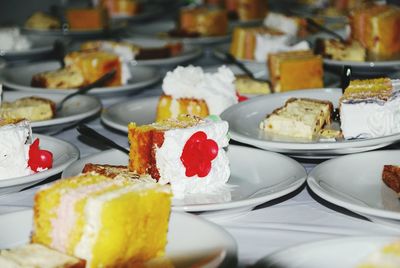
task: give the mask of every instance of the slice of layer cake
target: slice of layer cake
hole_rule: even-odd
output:
[[[323,63],[321,57],[313,54],[310,50],[304,50],[300,51],[295,51],[275,53],[269,55],[268,62],[268,68],[274,92],[281,92],[300,89],[321,88],[323,87]]]
[[[292,98],[287,100],[283,107],[277,109],[267,116],[260,124],[260,128],[266,132],[272,134],[310,139],[316,136],[325,125],[329,125],[331,122],[331,114],[333,110],[333,106],[331,102],[313,99],[296,98]]]
[[[171,202],[170,187],[159,184],[148,180],[113,179],[94,173],[88,173],[74,177],[60,180],[39,190],[35,195],[34,212],[34,226],[32,236],[32,242],[42,244],[67,254],[86,260],[86,267],[136,267],[147,260],[164,255],[167,241],[167,232]]]
[[[219,115],[228,107],[238,102],[234,83],[235,77],[231,70],[224,66],[220,67],[216,73],[205,73],[201,67],[190,66],[184,67],[179,66],[174,70],[167,73],[162,83],[163,94],[160,98],[157,107],[156,122],[170,118],[176,118],[181,114],[188,114],[201,117],[205,117],[211,114]]]
[[[366,60],[367,55],[366,50],[359,42],[354,40],[347,43],[340,42],[339,40],[333,39],[317,39],[315,45],[315,52],[321,55],[325,58],[330,59],[346,61],[358,61],[362,62]]]
[[[268,9],[267,1],[263,0],[224,0],[225,8],[228,10],[230,17],[238,18],[241,21],[247,21],[260,19],[264,18],[267,13]]]
[[[366,257],[356,268],[396,268],[400,267],[400,241],[396,241],[386,245],[380,249]]]
[[[106,9],[100,7],[95,8],[70,8],[66,10],[65,16],[68,22],[68,25],[71,30],[97,30],[104,29],[108,27],[108,15]]]
[[[359,41],[372,55],[387,57],[389,57],[400,53],[400,36],[399,32],[400,24],[400,8],[394,6],[384,5],[373,5],[354,10],[350,18],[351,34],[352,38]]]
[[[8,249],[0,250],[0,267],[7,268],[32,268],[36,267],[47,268],[85,268],[86,263],[84,260],[71,256],[62,253],[39,244],[27,244],[12,249]]]
[[[271,93],[270,85],[267,81],[263,81],[255,80],[246,75],[236,75],[235,84],[236,89],[239,94],[267,94]]]
[[[379,78],[377,79],[356,80],[351,81],[340,100],[340,113],[341,127],[343,134],[346,139],[357,138],[367,138],[384,136],[400,132],[400,119],[399,115],[400,109],[400,100],[399,96],[400,84],[400,80],[391,80],[388,78]]]
[[[139,14],[142,8],[142,4],[140,1],[134,0],[99,0],[99,4],[107,9],[111,17],[116,18],[130,16],[134,15]]]
[[[190,116],[180,116],[179,120],[175,119],[166,120],[148,125],[138,126],[134,123],[130,123],[128,127],[128,136],[130,144],[130,154],[129,169],[139,174],[149,174],[163,184],[170,183],[175,198],[183,198],[185,194],[198,193],[211,193],[224,186],[230,176],[229,161],[224,148],[228,146],[229,140],[227,136],[228,128],[228,123],[217,118],[209,119],[202,119]]]
[[[2,102],[0,105],[0,118],[19,119],[23,118],[32,121],[38,121],[52,119],[55,115],[55,103],[49,99],[38,97],[33,96],[19,99],[12,102]]]
[[[226,10],[220,9],[213,9],[205,7],[189,7],[187,8],[181,8],[179,15],[179,30],[191,34],[197,34],[201,36],[219,36],[227,34],[228,26],[228,19]]]
[[[399,195],[400,198],[400,166],[390,165],[384,165],[384,167],[382,173],[382,179],[385,184]]]

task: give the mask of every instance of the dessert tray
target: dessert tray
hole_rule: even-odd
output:
[[[206,212],[228,210],[249,210],[258,205],[285,195],[298,189],[304,182],[307,175],[305,169],[297,162],[288,157],[282,155],[253,148],[231,145],[228,147],[228,157],[230,161],[231,175],[226,188],[215,194],[188,195],[183,199],[173,199],[173,210],[177,211],[198,212]],[[109,150],[91,156],[80,159],[66,168],[62,174],[63,178],[76,175],[80,173],[86,163],[92,163],[118,165],[127,165],[128,161],[128,157],[126,154],[116,150]]]
[[[92,96],[86,95],[78,95],[66,101],[61,110],[57,112],[55,117],[51,119],[47,120],[31,122],[32,129],[36,132],[48,132],[57,131],[61,129],[72,125],[84,119],[94,115],[98,113],[101,109],[102,105],[98,99]],[[13,101],[21,98],[33,96],[33,94],[28,92],[16,91],[5,91],[3,94],[3,101]],[[57,103],[59,101],[63,98],[63,95],[51,93],[34,93],[34,96],[45,98],[49,99]]]
[[[189,44],[184,44],[182,52],[174,56],[167,58],[154,59],[140,60],[135,61],[140,65],[177,65],[194,59],[202,55],[203,51],[200,47],[188,45]],[[136,44],[143,46],[147,48],[156,47],[160,47],[166,45],[168,41],[152,38],[130,38],[122,40],[124,41]]]
[[[32,138],[39,138],[40,144],[41,149],[49,150],[53,155],[53,167],[47,170],[30,175],[14,178],[0,180],[0,195],[15,192],[34,184],[39,182],[49,177],[60,173],[70,164],[75,161],[79,158],[79,152],[78,148],[71,144],[65,141],[44,135],[34,134]]]
[[[396,237],[386,236],[359,236],[357,237],[349,237],[330,239],[302,244],[294,246],[278,251],[267,256],[258,261],[254,266],[254,268],[280,267],[295,268],[318,268],[322,267],[329,268],[334,268],[338,267],[347,268],[354,268],[359,264],[369,255],[381,249],[382,247],[391,242],[396,241]]]
[[[334,204],[345,208],[378,222],[391,221],[398,223],[400,222],[400,204],[396,193],[386,186],[382,179],[382,171],[384,165],[399,165],[399,150],[385,150],[344,156],[324,162],[313,169],[308,178],[308,184],[314,193],[326,200]]]
[[[34,87],[30,86],[31,80],[33,75],[41,72],[59,69],[61,65],[56,61],[46,61],[44,62],[39,62],[13,67],[3,69],[0,74],[0,79],[4,85],[12,89],[34,93],[72,94],[77,89],[51,89]],[[137,66],[129,65],[132,75],[132,77],[126,85],[114,87],[105,87],[92,89],[89,94],[100,96],[112,96],[128,94],[158,82],[161,78],[161,76],[157,69],[145,66]]]
[[[197,216],[184,213],[172,212],[170,219],[167,239],[168,243],[166,249],[166,258],[172,262],[173,267],[205,267],[209,268],[220,267],[235,267],[237,263],[237,246],[232,236],[222,228]],[[18,212],[0,215],[0,248],[11,248],[29,242],[32,225],[32,221],[33,213],[31,209]]]
[[[229,122],[229,131],[232,139],[244,143],[267,150],[288,154],[295,157],[306,158],[314,158],[318,159],[329,158],[340,155],[368,151],[384,147],[400,140],[400,133],[376,138],[361,139],[334,141],[306,140],[267,134],[259,128],[259,123],[269,114],[274,110],[282,106],[291,97],[318,99],[331,101],[336,108],[339,99],[342,94],[341,89],[335,88],[291,91],[285,93],[275,94],[254,98],[232,106],[223,112],[220,117]],[[336,129],[340,128],[337,124]]]
[[[149,23],[136,28],[132,30],[132,35],[140,35],[149,37],[149,36],[153,37],[157,37],[161,39],[172,40],[176,40],[184,42],[186,44],[199,45],[203,45],[219,43],[229,41],[231,35],[229,34],[221,36],[216,36],[190,37],[192,38],[186,37],[169,37],[168,32],[176,27],[175,22],[171,20],[165,21],[158,21],[153,23]]]

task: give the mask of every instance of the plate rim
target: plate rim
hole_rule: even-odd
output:
[[[343,159],[353,158],[357,157],[361,154],[363,155],[372,154],[380,154],[400,152],[400,148],[399,150],[383,150],[366,152],[341,156],[333,159],[328,160],[316,166],[308,175],[307,180],[307,184],[316,195],[329,202],[338,206],[345,208],[354,212],[360,214],[368,216],[373,216],[381,218],[386,218],[396,220],[400,220],[400,212],[389,211],[377,208],[366,207],[345,201],[330,195],[324,188],[320,186],[316,178],[315,177],[315,173],[321,169],[325,168],[328,165],[337,161],[343,161]]]
[[[236,201],[225,202],[216,204],[183,205],[173,206],[173,211],[198,212],[205,212],[226,210],[250,207],[253,207],[286,195],[300,188],[306,182],[307,176],[306,169],[299,163],[290,157],[277,153],[244,146],[234,145],[229,145],[229,148],[233,148],[233,150],[243,150],[258,151],[267,156],[266,159],[273,157],[278,158],[296,167],[299,171],[299,178],[290,183],[287,187],[271,194],[263,195],[258,197],[252,198],[247,197],[244,199]],[[91,158],[114,153],[119,152],[117,149],[111,149],[89,155],[78,160],[70,164],[61,174],[61,179],[66,177],[65,173],[76,165],[86,161]],[[229,180],[227,184],[229,186]],[[262,188],[258,190],[265,189]]]

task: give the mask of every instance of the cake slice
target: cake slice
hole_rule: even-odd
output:
[[[352,80],[339,101],[341,127],[343,134],[346,139],[379,137],[389,135],[400,132],[400,126],[398,116],[400,109],[400,80],[391,80],[388,78],[378,78],[374,79]]]
[[[65,15],[68,22],[69,28],[73,30],[97,30],[104,29],[108,27],[108,15],[106,9],[99,7],[95,8],[71,8],[67,9]]]
[[[322,55],[324,58],[337,60],[344,61],[358,61],[362,62],[366,60],[367,54],[366,50],[359,42],[354,40],[344,43],[338,40],[334,39],[317,39],[315,46],[315,53]]]
[[[6,249],[0,250],[0,267],[7,268],[32,268],[36,267],[49,268],[85,268],[86,263],[84,260],[71,256],[62,253],[44,246],[40,244],[27,244],[11,249]]]
[[[134,123],[128,124],[128,137],[130,144],[129,170],[139,174],[149,174],[161,184],[170,183],[175,198],[184,198],[185,194],[202,193],[211,193],[224,187],[230,176],[229,162],[224,147],[228,147],[228,123],[215,117],[203,119],[197,117],[180,115],[177,119],[171,119],[147,125],[139,126]]]
[[[384,167],[382,173],[382,179],[385,184],[399,195],[400,198],[400,166],[392,165],[384,165]]]
[[[228,19],[226,10],[213,8],[201,7],[188,7],[180,9],[179,16],[179,30],[191,34],[197,34],[201,36],[219,36],[227,34],[228,26]]]
[[[86,260],[86,267],[137,267],[144,262],[164,255],[167,241],[167,233],[171,202],[170,186],[159,184],[149,180],[116,178],[112,179],[95,173],[87,173],[78,176],[59,180],[50,185],[44,187],[36,193],[34,205],[34,224],[32,236],[32,242],[39,243],[62,252]]]
[[[269,54],[268,61],[268,68],[274,92],[282,92],[299,89],[322,88],[323,86],[323,65],[321,56],[315,55],[309,50],[302,50],[298,51],[294,51],[274,53]]]
[[[55,102],[49,99],[38,97],[33,96],[29,97],[22,98],[12,102],[2,102],[0,106],[0,118],[4,118],[21,119],[21,118],[26,119],[30,121],[38,121],[52,119],[55,115]]]
[[[61,23],[59,19],[55,17],[45,13],[41,12],[36,12],[29,17],[25,23],[25,27],[30,29],[43,30],[56,29],[60,29],[61,27]]]
[[[60,89],[79,88],[85,84],[85,79],[82,72],[79,69],[70,67],[64,68],[52,71],[47,71],[35,74],[32,78],[31,82],[31,86],[36,87],[46,88],[53,89]]]
[[[267,116],[260,124],[261,129],[270,134],[274,134],[292,137],[311,139],[316,136],[323,127],[331,123],[331,114],[333,111],[333,106],[330,102],[321,100],[300,98],[291,98],[285,102],[284,106],[277,109]]]
[[[246,75],[236,75],[235,84],[236,89],[239,94],[267,94],[271,93],[270,85],[269,85],[268,81],[263,81],[255,80]]]

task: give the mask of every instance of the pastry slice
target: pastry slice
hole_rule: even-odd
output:
[[[333,110],[332,102],[313,99],[299,98],[292,98],[287,100],[284,106],[275,110],[270,114],[260,123],[260,128],[266,132],[271,134],[275,134],[292,137],[301,138],[312,139],[325,125],[329,125],[331,122],[331,114]]]
[[[270,85],[267,81],[263,81],[255,80],[246,75],[236,75],[235,84],[236,90],[237,90],[239,94],[267,94],[271,93]]]
[[[22,118],[26,119],[30,121],[38,121],[52,119],[55,115],[55,103],[51,100],[44,98],[32,96],[30,97],[22,98],[12,102],[2,102],[0,106],[0,118],[6,118],[15,119]]]
[[[357,41],[354,40],[346,43],[340,41],[335,39],[317,39],[315,47],[315,52],[321,55],[325,58],[337,60],[348,61],[357,61],[362,62],[366,60],[367,53],[365,48]]]

